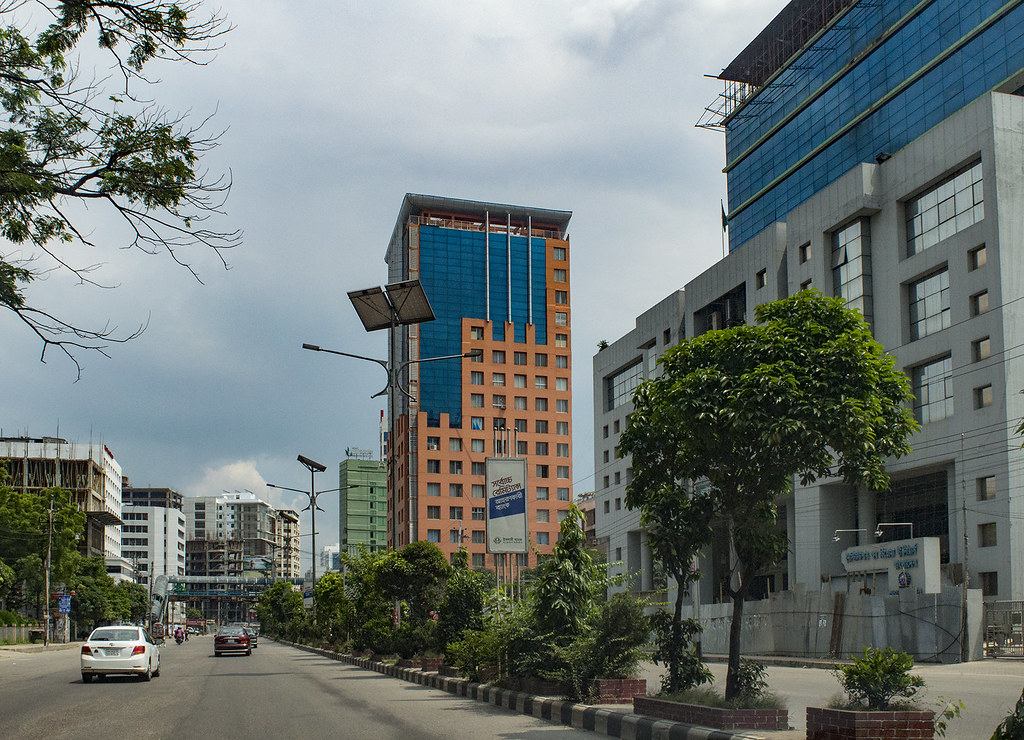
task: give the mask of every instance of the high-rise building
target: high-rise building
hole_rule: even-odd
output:
[[[518,564],[535,565],[535,552],[550,553],[572,496],[570,258],[567,233],[570,212],[406,194],[386,255],[389,283],[419,279],[437,319],[395,329],[390,356],[402,387],[389,401],[395,410],[394,463],[389,472],[388,523],[391,543],[399,548],[416,539],[435,542],[449,555],[465,544],[476,567],[495,564],[487,555],[485,520],[485,460],[489,457],[524,457],[527,461],[527,508],[531,553],[518,556]],[[479,349],[479,356],[433,361],[429,358],[459,355]]]
[[[726,132],[729,256],[686,284],[681,337],[751,321],[754,307],[812,287],[861,311],[877,339],[909,376],[920,430],[911,439],[912,453],[888,463],[891,489],[876,493],[833,479],[793,483],[792,493],[776,502],[791,547],[789,559],[761,574],[754,587],[755,597],[797,587],[814,594],[831,582],[849,585],[841,555],[848,548],[929,536],[938,539],[943,586],[933,611],[957,650],[964,578],[988,600],[1024,599],[1024,547],[1013,521],[1024,500],[1024,452],[1015,431],[1024,411],[1024,362],[1016,349],[1024,344],[1024,324],[1016,322],[1024,285],[1018,265],[1024,257],[1020,220],[1024,207],[1021,173],[1024,169],[1024,4],[997,0],[896,0],[892,2],[793,0],[722,72],[725,90],[720,118],[703,122]],[[643,591],[651,581],[641,529],[633,514],[618,507],[628,481],[629,459],[613,460],[617,435],[606,427],[628,416],[630,399],[614,390],[656,373],[631,337],[594,357],[596,440],[598,529],[611,533],[612,560],[621,555],[626,571],[647,574],[633,587]],[[718,600],[730,567],[728,538],[715,537],[700,587],[702,601]],[[857,585],[861,593],[907,593],[909,582],[889,583],[884,572]]]
[[[155,505],[125,505],[122,510],[122,557],[132,565],[136,582],[146,586],[158,575],[183,576],[186,571],[185,527],[185,514],[178,508]]]
[[[371,552],[384,550],[387,546],[387,478],[384,464],[380,461],[350,457],[340,462],[340,502],[339,511],[340,553],[355,554],[361,545]]]

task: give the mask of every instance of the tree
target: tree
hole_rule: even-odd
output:
[[[262,628],[274,636],[282,636],[296,620],[301,620],[304,614],[302,596],[294,590],[291,583],[283,581],[277,581],[263,593],[257,604],[257,612]]]
[[[445,584],[443,597],[437,610],[439,614],[438,629],[438,645],[448,658],[451,654],[448,646],[460,639],[466,630],[480,630],[483,626],[485,600],[490,586],[493,581],[489,573],[476,572],[470,569],[468,563],[468,554],[465,548],[461,547],[453,560],[451,571]]]
[[[110,592],[111,614],[112,618],[131,623],[141,623],[145,619],[149,602],[148,593],[145,587],[137,583],[122,581],[115,584]]]
[[[192,128],[184,115],[171,113],[137,97],[134,88],[152,84],[143,71],[152,61],[163,60],[200,64],[229,29],[217,13],[202,13],[199,0],[22,0],[0,0],[0,101],[8,126],[0,129],[0,234],[9,245],[0,248],[0,305],[12,311],[42,340],[41,360],[50,346],[58,347],[81,370],[74,352],[89,349],[104,352],[105,343],[129,341],[142,330],[117,338],[109,328],[88,329],[30,303],[25,292],[30,283],[52,270],[67,270],[80,282],[100,285],[92,274],[99,266],[74,263],[65,247],[74,241],[93,248],[92,226],[81,216],[85,209],[108,209],[125,227],[124,246],[165,254],[199,278],[185,257],[185,247],[210,247],[224,260],[223,251],[239,243],[240,233],[207,228],[203,222],[219,213],[231,183],[223,178],[210,179],[200,164],[201,155],[216,146],[219,135],[203,132],[207,120]],[[81,75],[80,45],[94,32],[102,55],[107,54],[112,72],[106,79]],[[46,28],[30,27],[40,15],[29,10],[40,7],[51,22]]]
[[[318,580],[314,590],[314,595],[316,606],[315,621],[320,634],[327,640],[336,641],[350,630],[354,615],[352,605],[345,594],[345,579],[341,573],[326,573]]]
[[[634,394],[634,412],[619,445],[623,454],[632,454],[634,477],[626,492],[633,507],[655,511],[667,493],[681,497],[687,482],[708,479],[711,512],[727,519],[736,559],[726,587],[733,603],[726,699],[737,695],[743,605],[757,570],[783,557],[789,544],[775,528],[776,500],[789,492],[794,475],[805,485],[821,477],[839,477],[849,484],[880,491],[888,487],[885,459],[909,452],[908,438],[917,427],[908,406],[912,398],[907,377],[877,343],[860,315],[846,308],[840,299],[827,298],[814,291],[803,291],[795,296],[755,308],[756,324],[708,332],[667,351],[660,360],[662,375],[642,383]]]
[[[75,593],[71,601],[71,618],[77,625],[79,632],[86,633],[90,631],[96,626],[121,618],[115,608],[112,598],[114,587],[113,579],[107,574],[103,558],[99,557],[79,558],[77,572],[70,584]]]

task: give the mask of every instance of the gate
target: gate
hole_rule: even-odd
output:
[[[985,657],[996,657],[1003,656],[1024,657],[1024,601],[996,601],[984,603],[984,610],[986,630],[985,637]]]

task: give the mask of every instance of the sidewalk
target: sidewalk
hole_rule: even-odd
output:
[[[0,645],[0,656],[22,654],[37,653],[58,650],[76,649],[80,647],[81,642],[58,643],[51,643],[47,645],[40,643],[34,643],[10,645]]]

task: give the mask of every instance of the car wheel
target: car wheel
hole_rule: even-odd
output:
[[[151,665],[147,665],[146,670],[139,676],[142,681],[147,682],[151,680],[152,676]]]
[[[219,657],[221,656],[221,652],[217,651],[215,651],[215,657]]]
[[[82,682],[85,683],[89,683],[91,682],[93,677],[92,674],[86,673],[87,672],[82,672]]]
[[[248,656],[252,654],[252,650],[253,649],[249,648],[246,653],[247,657]]]
[[[157,669],[152,672],[152,677],[155,678],[160,676],[160,670],[159,663]]]

